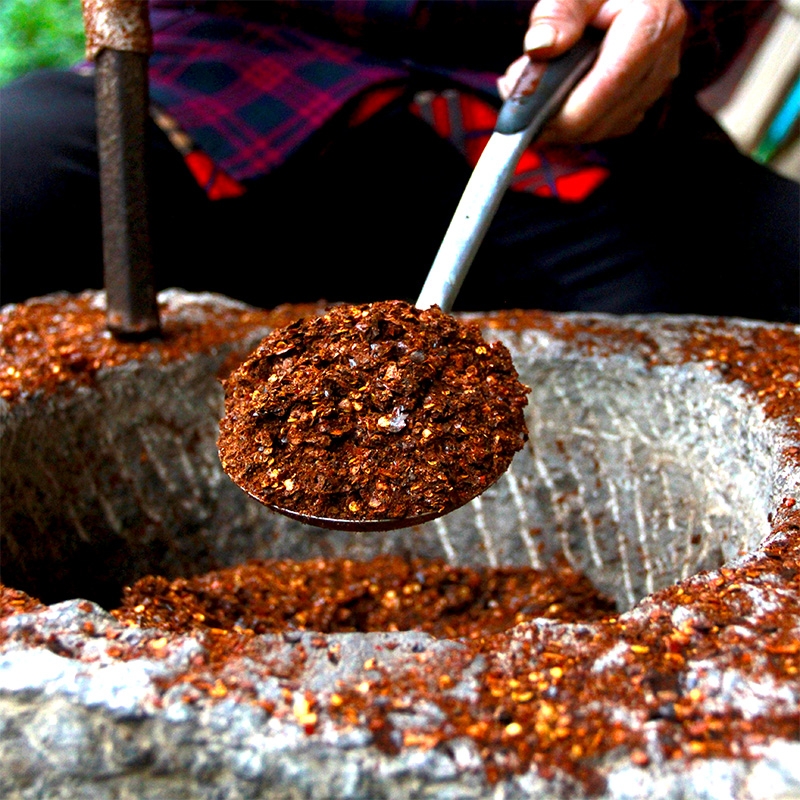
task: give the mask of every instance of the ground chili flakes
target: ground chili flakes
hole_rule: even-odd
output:
[[[368,694],[348,686],[330,712],[345,722],[357,719],[382,732],[378,745],[392,736],[387,714],[400,699],[423,698],[435,701],[446,713],[446,721],[429,747],[466,735],[476,743],[491,781],[534,766],[543,778],[553,778],[556,768],[580,780],[589,794],[602,792],[605,781],[597,770],[598,758],[623,747],[634,764],[645,767],[652,758],[683,761],[698,758],[752,758],[773,738],[798,740],[797,710],[765,697],[761,712],[708,701],[704,689],[687,687],[688,661],[704,664],[704,669],[761,678],[765,672],[780,685],[798,686],[799,651],[795,624],[800,615],[800,514],[784,515],[775,530],[788,533],[737,567],[698,575],[649,597],[639,613],[608,616],[589,625],[578,625],[570,631],[525,627],[469,639],[470,647],[488,660],[477,705],[430,689],[431,676],[458,675],[459,663],[422,663],[417,674],[387,675],[371,683]],[[782,603],[755,609],[749,597],[780,578]],[[691,607],[692,620],[676,623],[675,608]],[[619,653],[612,667],[598,670],[596,665],[611,652]]]
[[[322,306],[281,306],[269,312],[225,303],[195,301],[190,312],[184,313],[179,303],[175,308],[167,301],[160,304],[162,337],[140,342],[121,341],[108,333],[102,295],[97,292],[86,292],[78,295],[55,295],[1,307],[0,313],[0,398],[9,403],[19,402],[37,392],[49,393],[92,384],[98,370],[153,356],[166,363],[183,359],[192,353],[207,352],[220,345],[237,343],[250,331],[284,325],[306,314],[313,313]],[[202,314],[202,324],[198,324],[198,314]]]
[[[637,352],[649,366],[672,363],[705,363],[708,369],[718,372],[727,382],[740,381],[753,390],[767,417],[784,420],[793,428],[800,425],[800,336],[795,325],[718,319],[691,318],[659,319],[657,328],[675,335],[676,352],[664,353],[650,333],[625,318],[602,317],[598,318],[552,314],[535,310],[508,310],[495,313],[482,320],[489,328],[519,332],[538,329],[566,342],[576,351],[597,356]],[[792,461],[800,462],[800,449],[792,445],[783,454]]]
[[[0,619],[18,613],[24,613],[43,609],[45,607],[36,599],[31,597],[23,592],[4,585],[0,582]]]
[[[800,425],[800,337],[796,328],[761,325],[732,329],[729,323],[722,321],[713,324],[699,321],[690,326],[690,336],[684,340],[682,351],[685,361],[707,361],[710,368],[718,370],[727,381],[740,380],[754,390],[767,416],[783,419],[793,425]]]
[[[617,748],[625,748],[634,764],[645,766],[652,759],[749,758],[774,737],[797,740],[797,712],[765,697],[761,712],[712,703],[701,686],[692,689],[687,676],[692,665],[797,686],[800,681],[800,648],[795,635],[800,614],[800,512],[787,502],[776,515],[772,541],[736,566],[700,574],[653,594],[633,613],[616,615],[610,602],[564,564],[552,564],[545,572],[526,568],[479,569],[448,566],[442,562],[386,556],[370,560],[257,561],[187,579],[144,578],[126,591],[123,605],[112,612],[123,623],[152,629],[155,637],[191,634],[203,641],[208,652],[178,680],[213,701],[233,692],[245,701],[251,693],[232,666],[245,654],[273,671],[271,650],[260,642],[259,631],[282,632],[287,642],[297,642],[292,664],[281,663],[275,674],[293,690],[308,654],[295,636],[299,628],[322,632],[418,629],[463,642],[466,649],[432,657],[421,651],[416,668],[392,673],[370,663],[370,678],[342,686],[328,698],[309,697],[316,716],[323,712],[343,725],[363,724],[373,733],[376,746],[392,754],[402,747],[435,747],[464,736],[474,740],[491,781],[534,767],[546,779],[560,770],[579,779],[590,793],[604,788],[597,760]],[[395,731],[388,715],[424,700],[439,705],[446,717],[437,729]],[[477,703],[446,692],[476,655],[486,659]],[[119,658],[154,656],[150,649],[120,649]],[[568,627],[525,624],[543,616]],[[596,668],[612,652],[617,654],[610,668]],[[760,607],[754,603],[761,592],[770,600]],[[776,581],[780,584],[780,604],[771,590]],[[692,609],[689,617],[675,616],[678,608]],[[312,647],[328,645],[323,635]]]
[[[219,449],[223,467],[237,484],[268,505],[315,517],[345,520],[397,520],[446,513],[480,494],[504,472],[527,438],[523,411],[529,391],[519,381],[508,350],[500,343],[487,344],[475,323],[463,324],[435,307],[423,311],[399,300],[355,306],[336,306],[323,315],[302,320],[270,334],[240,368],[226,380],[226,415],[220,427]]]
[[[800,675],[797,621],[800,617],[800,511],[794,498],[784,498],[770,516],[772,531],[769,541],[734,566],[700,574],[648,597],[632,613],[618,616],[600,607],[592,623],[567,626],[530,625],[499,631],[500,617],[464,617],[466,651],[428,660],[421,652],[418,670],[398,675],[378,671],[379,678],[342,688],[328,698],[308,698],[301,715],[326,714],[345,725],[366,723],[382,748],[443,746],[465,735],[475,743],[491,780],[533,767],[546,779],[559,769],[582,780],[589,792],[603,789],[597,760],[620,747],[636,765],[645,766],[651,758],[683,761],[711,757],[753,758],[773,738],[798,741],[797,711],[780,706],[782,689],[797,691]],[[677,349],[662,355],[645,334],[625,332],[626,321],[585,324],[534,312],[509,312],[480,320],[491,327],[543,330],[597,354],[638,350],[651,364],[695,361],[747,385],[770,417],[782,419],[796,435],[800,422],[797,333],[786,326],[743,326],[722,321],[676,322]],[[236,674],[236,659],[245,652],[271,669],[270,653],[251,627],[207,627],[190,594],[186,608],[177,583],[154,578],[153,598],[115,612],[127,625],[161,625],[137,651],[113,630],[95,632],[114,640],[113,658],[159,657],[183,631],[199,635],[208,649],[193,659],[184,676],[188,703],[193,698],[249,697],[247,678]],[[14,398],[22,380],[26,391],[51,387],[49,363],[60,364],[57,345],[105,346],[92,340],[104,331],[104,315],[87,308],[94,320],[84,332],[52,319],[53,308],[14,310],[2,321],[39,313],[38,342],[27,343],[25,329],[14,328],[10,365],[26,372],[0,383]],[[699,662],[729,677],[736,674],[775,681],[775,696],[763,696],[760,708],[745,712],[705,696],[706,689],[688,684],[688,671]],[[409,707],[419,700],[434,702],[445,712],[445,720],[437,730],[394,732],[387,715],[392,709]],[[477,655],[485,658],[478,703],[463,701],[443,691],[465,662]],[[39,609],[39,603],[11,589],[0,590],[0,616]],[[273,668],[288,695],[307,655],[298,640],[294,661]],[[380,585],[372,606],[390,627],[395,586]],[[234,585],[199,579],[192,589],[236,595]],[[72,657],[57,640],[31,642]],[[596,669],[595,664],[617,653],[612,669]],[[302,606],[285,616],[296,626]],[[287,627],[283,634],[290,643],[297,632]],[[793,445],[785,453],[800,457],[800,449]],[[378,572],[377,565],[366,561],[364,570]],[[330,649],[328,656],[334,664],[339,654]],[[584,611],[595,608],[588,597]],[[557,582],[566,578],[555,568]],[[82,380],[81,371],[69,379]]]
[[[381,555],[367,562],[348,559],[317,559],[309,561],[260,560],[190,578],[171,580],[155,576],[145,577],[124,590],[122,606],[112,613],[119,619],[176,632],[212,629],[245,629],[257,634],[296,629],[323,633],[419,630],[444,638],[473,638],[504,630],[527,619],[546,618],[567,621],[601,619],[615,610],[613,601],[599,593],[586,578],[561,563],[544,572],[524,566],[486,569],[451,566],[442,561]]]

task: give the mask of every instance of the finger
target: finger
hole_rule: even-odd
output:
[[[668,55],[663,55],[632,89],[625,100],[619,104],[619,113],[605,115],[608,136],[618,136],[630,132],[635,125],[625,124],[624,129],[617,124],[618,120],[623,121],[627,118],[635,118],[639,121],[666,92],[678,73],[678,59]],[[599,137],[591,139],[597,141]]]
[[[569,144],[596,142],[629,134],[633,132],[643,120],[647,112],[663,94],[665,85],[662,79],[654,79],[649,73],[645,78],[633,87],[629,95],[598,117],[593,118],[589,124],[578,127],[563,125],[556,119],[543,134],[542,141],[550,143]]]
[[[643,120],[646,113],[663,95],[676,74],[671,58],[665,56],[655,64],[629,88],[627,94],[600,116],[592,118],[590,124],[580,127],[570,127],[556,118],[542,135],[542,142],[566,144],[594,142],[626,135],[633,132]]]
[[[603,0],[538,0],[531,14],[529,27],[525,37],[523,49],[529,54],[538,58],[550,58],[563,52],[577,42],[589,22],[595,15],[602,4]]]
[[[617,109],[635,106],[638,92],[640,105],[648,107],[658,98],[652,96],[652,91],[664,90],[677,73],[683,27],[683,20],[668,22],[660,17],[651,4],[628,2],[616,16],[607,32],[595,65],[573,91],[552,124],[574,141],[600,122],[604,116],[617,113]]]

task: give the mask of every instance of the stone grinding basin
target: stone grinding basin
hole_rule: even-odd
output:
[[[77,308],[96,319],[29,363],[33,376],[5,350],[0,387],[3,582],[51,604],[38,606],[9,591],[0,636],[0,791],[4,797],[368,797],[649,797],[779,798],[800,795],[800,515],[800,374],[797,328],[735,320],[514,313],[480,315],[486,336],[504,341],[531,393],[527,414],[531,442],[500,481],[469,506],[410,532],[358,534],[309,529],[268,511],[232,484],[219,467],[215,440],[223,401],[218,376],[246,355],[272,326],[286,324],[300,309],[259,312],[218,296],[169,291],[161,296],[166,340],[89,354],[86,341],[102,344],[102,295],[53,296],[2,310],[3,342],[27,342],[37,335],[28,315],[33,305],[42,329],[60,327]],[[122,623],[102,609],[115,606],[121,586],[146,574],[189,575],[255,558],[371,558],[386,553],[412,554],[469,566],[547,565],[560,556],[616,600],[621,614],[598,623],[525,622],[491,639],[488,647],[411,632],[263,635],[261,659],[250,653],[217,666],[205,664],[203,641]],[[341,716],[340,700],[351,697],[352,714]]]

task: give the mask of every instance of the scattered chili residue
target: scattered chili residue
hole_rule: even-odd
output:
[[[764,325],[734,328],[723,320],[715,323],[697,322],[689,327],[688,334],[682,343],[682,353],[685,361],[706,361],[710,369],[718,370],[727,381],[740,380],[754,390],[766,415],[772,418],[780,418],[795,426],[800,424],[800,334],[796,328]]]
[[[621,353],[637,353],[650,366],[690,362],[705,363],[708,370],[720,373],[726,381],[740,381],[752,389],[767,417],[784,420],[792,427],[800,425],[800,335],[797,326],[776,323],[703,318],[673,319],[667,316],[658,318],[654,330],[672,334],[675,350],[664,352],[647,327],[650,323],[639,324],[623,317],[617,320],[611,317],[596,318],[554,314],[533,310],[508,310],[494,313],[482,321],[491,329],[518,331],[540,330],[568,343],[570,348],[583,353],[600,356]],[[791,445],[783,455],[800,464],[800,448]]]
[[[23,592],[4,585],[0,582],[0,620],[15,613],[23,613],[38,610],[45,608],[37,599],[31,597]]]
[[[462,641],[463,649],[432,658],[428,651],[418,653],[415,667],[398,672],[382,668],[379,660],[364,667],[370,676],[338,687],[333,695],[318,696],[306,691],[307,734],[312,735],[320,713],[345,727],[364,724],[374,735],[375,745],[393,753],[400,746],[431,748],[463,736],[474,740],[491,781],[534,767],[546,779],[560,770],[581,780],[589,793],[604,788],[596,760],[620,748],[640,767],[656,759],[753,758],[772,738],[798,740],[797,709],[781,705],[780,686],[800,687],[800,643],[795,632],[800,613],[800,514],[790,500],[777,511],[772,540],[736,566],[697,575],[649,596],[633,613],[617,615],[605,597],[562,563],[544,570],[453,568],[439,562],[386,556],[363,562],[332,560],[255,562],[186,579],[145,578],[126,591],[123,605],[111,613],[122,623],[153,634],[133,645],[111,629],[86,632],[114,640],[108,654],[120,659],[165,657],[184,634],[198,637],[206,651],[161,689],[183,686],[185,703],[231,697],[261,705],[251,679],[254,662],[282,682],[288,699],[302,686],[302,670],[309,652],[293,635],[303,629],[321,633],[310,645],[326,649],[333,664],[340,654],[323,633],[353,630],[403,630],[408,626]],[[715,699],[715,688],[687,678],[700,665],[700,673],[735,674],[775,682],[776,697],[761,696],[762,709],[732,707]],[[423,701],[436,704],[446,715],[436,729],[394,731],[388,714]],[[476,656],[485,659],[477,702],[447,693]],[[260,637],[261,631],[283,633],[294,658],[275,661],[275,648]],[[30,642],[69,657],[81,658],[80,648],[70,653],[58,636],[39,641]],[[268,707],[269,713],[297,715],[290,698],[288,711]],[[551,625],[527,624],[536,617],[552,619]],[[11,601],[11,613],[21,610],[16,592]],[[251,666],[242,674],[243,656]]]
[[[69,390],[82,385],[91,385],[98,370],[154,355],[164,363],[182,359],[193,353],[208,352],[221,345],[239,342],[249,331],[285,325],[303,315],[312,313],[321,306],[282,306],[270,311],[250,309],[214,302],[195,301],[187,313],[179,306],[175,309],[168,303],[161,303],[163,335],[159,338],[137,342],[118,340],[107,331],[105,312],[98,292],[88,292],[78,295],[62,295],[32,300],[0,308],[0,397],[12,404],[38,392],[49,394],[60,388]]]
[[[798,739],[796,709],[774,710],[766,696],[761,713],[718,705],[704,688],[692,688],[686,674],[693,664],[800,687],[800,646],[795,631],[800,613],[800,514],[786,501],[777,521],[775,540],[738,566],[701,574],[652,595],[635,614],[616,615],[609,600],[564,564],[553,564],[546,570],[453,568],[439,562],[383,557],[364,562],[333,560],[256,562],[187,579],[145,578],[126,591],[124,605],[112,612],[120,621],[174,634],[196,635],[209,647],[207,658],[179,680],[213,699],[237,692],[247,700],[233,665],[243,655],[268,661],[270,652],[258,649],[259,632],[404,630],[411,628],[462,641],[467,649],[439,660],[420,653],[417,669],[398,673],[378,669],[380,677],[342,687],[325,702],[329,714],[344,725],[365,724],[375,735],[375,743],[391,752],[398,745],[386,714],[422,700],[435,702],[447,715],[439,730],[405,731],[400,741],[405,746],[432,747],[463,735],[475,740],[492,781],[535,765],[541,776],[552,777],[555,767],[582,780],[589,790],[603,788],[593,765],[596,759],[622,746],[635,764],[646,765],[654,755],[652,736],[657,736],[657,758],[752,757],[773,737]],[[478,704],[447,695],[464,666],[479,655],[486,659]],[[526,626],[535,617],[566,623],[568,627]],[[287,687],[296,687],[299,671],[283,669]],[[611,666],[599,670],[596,665],[615,651]],[[299,644],[296,669],[301,669],[306,656]],[[652,742],[647,745],[642,725],[647,721]],[[692,610],[688,617],[675,616],[680,607]],[[144,655],[135,649],[121,657]],[[318,646],[329,646],[322,635]]]
[[[546,779],[559,769],[582,780],[588,792],[603,790],[597,761],[613,751],[626,752],[633,763],[644,767],[651,759],[750,758],[773,739],[800,740],[796,710],[780,704],[787,688],[796,694],[800,686],[800,642],[796,636],[800,610],[800,512],[795,498],[785,498],[771,513],[772,533],[768,542],[734,565],[697,575],[646,598],[633,612],[615,616],[599,595],[586,594],[578,617],[569,603],[561,613],[558,600],[535,613],[557,621],[547,625],[528,624],[524,616],[516,628],[502,629],[521,612],[494,609],[492,603],[519,602],[521,584],[479,570],[451,571],[431,563],[429,573],[436,577],[426,598],[442,615],[427,622],[428,607],[404,607],[405,599],[416,595],[408,562],[377,561],[349,567],[350,589],[359,590],[355,574],[362,568],[371,582],[353,604],[390,631],[416,617],[438,635],[460,636],[465,648],[437,659],[419,652],[417,669],[400,675],[379,668],[360,684],[343,686],[333,695],[306,699],[314,715],[325,713],[344,726],[366,725],[384,750],[401,746],[427,748],[466,736],[475,743],[491,780],[533,767]],[[800,428],[799,344],[796,329],[766,324],[745,326],[725,321],[675,322],[674,351],[663,354],[648,332],[629,328],[629,322],[571,320],[538,312],[505,312],[480,320],[492,328],[542,330],[569,343],[571,348],[597,354],[639,352],[649,364],[697,362],[749,387],[768,416],[785,421],[792,432]],[[206,647],[181,677],[187,703],[233,696],[241,702],[261,702],[237,666],[244,654],[270,668],[270,654],[255,630],[233,615],[247,607],[237,592],[236,577],[250,588],[261,566],[244,566],[178,582],[152,577],[134,587],[115,617],[152,635],[142,644],[131,645],[115,628],[93,632],[112,640],[111,658],[163,657],[183,632],[198,636]],[[103,340],[104,316],[90,302],[77,299],[57,308],[45,304],[3,311],[3,364],[19,370],[0,375],[0,396],[17,399],[30,391],[85,381],[82,369],[58,378],[62,345],[89,352],[84,370],[117,364],[150,345],[109,345]],[[775,691],[759,698],[760,705],[746,710],[719,701],[715,687],[689,677],[700,669],[734,680],[737,675],[773,683]],[[319,610],[311,598],[291,609],[272,608],[272,621],[284,619],[286,643],[304,623],[310,631],[324,616],[342,616],[348,595],[331,591],[345,605]],[[439,729],[393,731],[388,714],[423,700],[437,704],[446,714]],[[268,574],[300,602],[311,581],[329,581],[333,562],[315,561]],[[478,703],[460,700],[446,691],[475,656],[485,658]],[[545,604],[562,581],[570,594],[586,586],[555,565],[527,588]],[[0,590],[0,616],[43,608],[35,601],[12,589]],[[291,698],[306,655],[298,642],[294,668],[283,663],[275,674]],[[38,641],[30,631],[31,643],[79,659],[57,636]],[[461,591],[476,599],[472,609],[449,606]],[[386,582],[378,573],[395,563],[395,577]],[[267,609],[275,599],[264,594],[257,600]],[[785,453],[800,460],[800,448],[792,446]],[[321,633],[318,646],[329,646]]]
[[[395,520],[441,514],[460,506],[486,489],[504,472],[527,438],[523,411],[528,390],[519,381],[508,350],[500,343],[487,344],[476,323],[463,324],[436,307],[420,310],[400,300],[354,306],[336,306],[323,315],[305,319],[273,332],[226,382],[226,415],[221,424],[219,446],[223,468],[239,485],[266,504],[315,517],[346,520]]]

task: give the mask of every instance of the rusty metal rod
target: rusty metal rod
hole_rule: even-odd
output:
[[[104,266],[104,280],[107,298],[107,317],[109,330],[122,337],[143,338],[157,335],[160,329],[151,250],[145,156],[145,135],[148,113],[147,54],[105,48],[96,57],[96,97],[98,144],[100,172]]]

